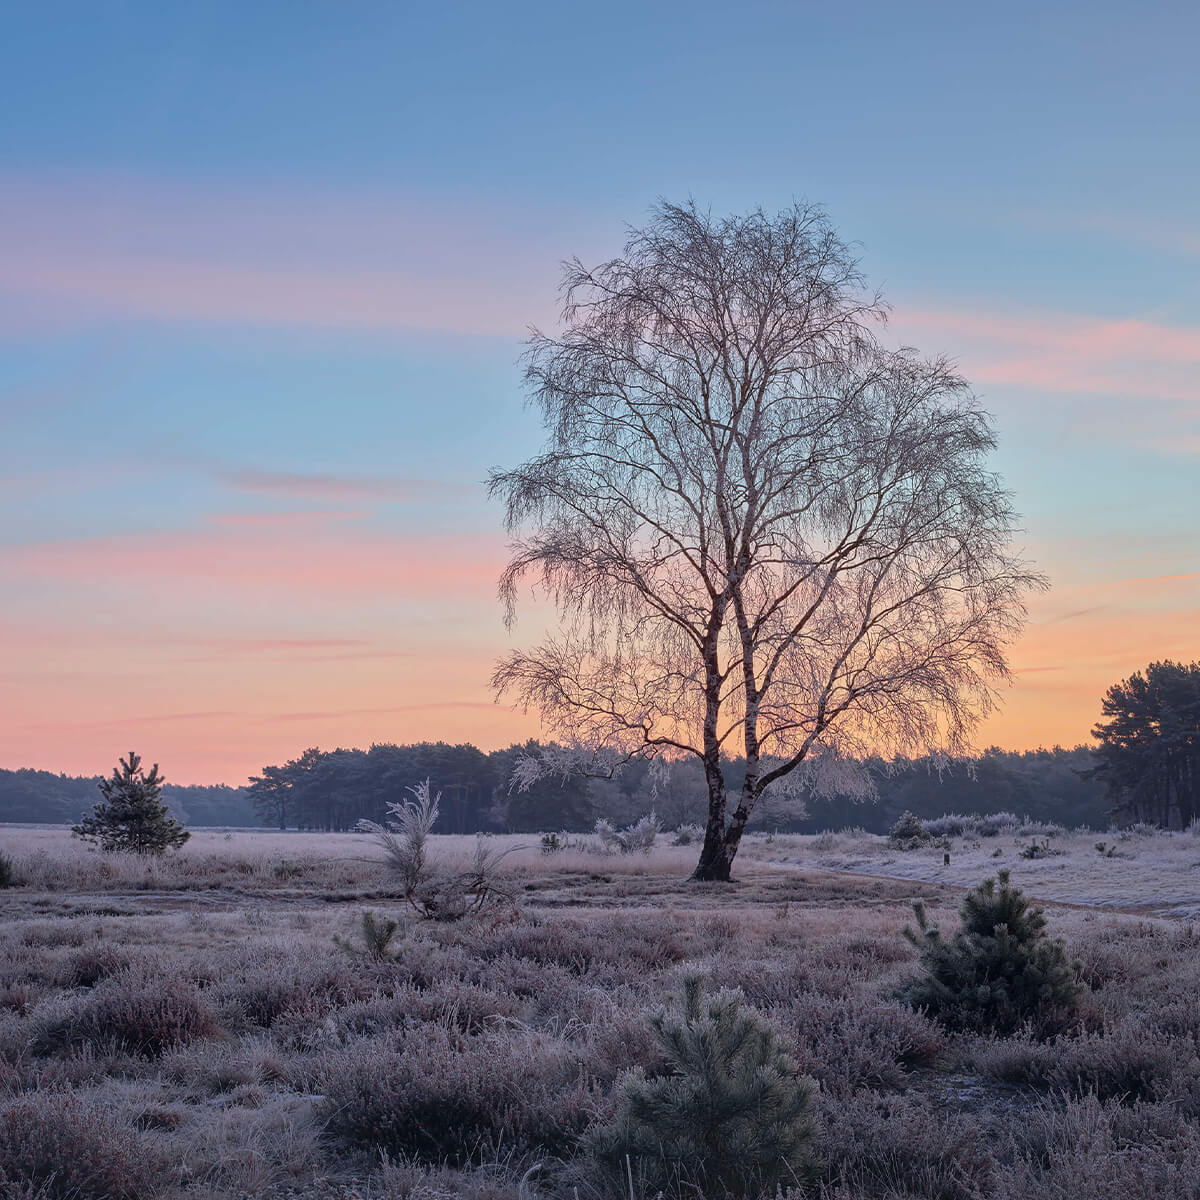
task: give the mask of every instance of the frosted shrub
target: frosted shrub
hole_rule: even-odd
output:
[[[400,877],[407,893],[413,892],[425,878],[427,841],[439,814],[440,791],[436,796],[431,795],[430,779],[408,789],[414,799],[388,803],[389,818],[384,824],[366,820],[359,820],[357,830],[371,835],[383,851],[387,862]]]
[[[653,847],[661,825],[656,814],[652,811],[624,830],[617,830],[609,820],[601,818],[596,821],[595,832],[606,852],[627,854],[637,852],[649,854]]]
[[[890,845],[896,849],[909,850],[930,844],[934,840],[932,835],[926,830],[923,822],[910,811],[905,811],[892,826],[888,836]]]
[[[976,831],[980,837],[994,837],[1005,831],[1021,826],[1021,819],[1011,812],[1002,811],[981,817],[977,820]]]

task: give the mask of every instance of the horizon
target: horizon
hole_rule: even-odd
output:
[[[1200,447],[1200,162],[1178,152],[1200,119],[1192,56],[1200,15],[1098,8],[1084,27],[1075,14],[1017,5],[1000,17],[944,4],[913,13],[864,3],[868,42],[837,15],[755,3],[732,25],[716,5],[608,6],[603,13],[464,5],[415,14],[379,4],[348,14],[220,4],[195,12],[135,4],[112,14],[80,5],[69,22],[28,10],[10,15],[0,87],[13,120],[0,127],[0,709],[0,766],[104,776],[131,744],[173,783],[234,785],[312,745],[470,741],[485,751],[544,736],[536,719],[492,702],[488,681],[495,660],[547,620],[544,606],[525,604],[515,633],[506,632],[495,585],[507,555],[500,508],[483,495],[486,470],[528,459],[542,444],[516,364],[528,324],[555,330],[560,260],[611,258],[659,196],[731,213],[819,201],[892,307],[886,340],[952,356],[996,420],[1000,450],[991,458],[1022,514],[1025,553],[1052,581],[1008,655],[1015,680],[975,740],[1007,751],[1090,744],[1105,689],[1155,661],[1200,659],[1200,536],[1194,498]],[[715,104],[695,79],[729,82]]]

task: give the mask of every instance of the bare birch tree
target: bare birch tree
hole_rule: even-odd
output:
[[[504,500],[513,556],[499,583],[510,623],[523,580],[553,598],[561,627],[534,649],[510,653],[495,668],[494,687],[539,714],[554,736],[620,757],[694,755],[704,764],[709,816],[695,879],[727,880],[748,819],[766,788],[781,784],[813,754],[961,752],[1008,674],[1004,650],[1024,622],[1023,593],[1043,582],[1009,549],[1016,522],[1008,494],[984,462],[995,441],[991,421],[948,361],[884,349],[874,333],[886,310],[865,288],[856,258],[815,206],[717,219],[695,207],[660,203],[646,228],[631,231],[623,256],[590,270],[576,259],[563,267],[563,331],[554,338],[535,331],[526,348],[526,379],[549,435],[543,453],[515,469],[492,471],[490,492]],[[745,782],[733,802],[722,774],[722,751],[746,755]]]

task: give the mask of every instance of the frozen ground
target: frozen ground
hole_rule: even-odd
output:
[[[1041,900],[1188,919],[1200,918],[1200,838],[1190,833],[1100,833],[1083,831],[1035,838],[1050,851],[1046,857],[1022,857],[1036,839],[1011,833],[988,837],[950,838],[950,865],[944,863],[945,848],[939,844],[903,851],[890,846],[886,837],[854,832],[752,839],[752,856],[770,863],[967,887],[1004,868],[1026,893]]]
[[[814,835],[748,835],[735,865],[735,875],[758,878],[795,871],[828,871],[967,888],[1004,867],[1027,893],[1043,901],[1186,919],[1200,918],[1200,838],[1188,833],[1064,833],[1036,839],[1049,850],[1046,857],[1023,857],[1035,838],[1010,832],[991,837],[951,837],[949,866],[941,843],[901,852],[884,837],[855,831]],[[179,854],[149,861],[127,856],[103,856],[73,838],[65,827],[0,827],[0,848],[14,857],[30,885],[52,889],[194,887],[228,884],[259,885],[271,891],[312,883],[331,888],[368,887],[386,881],[379,851],[367,835],[197,830]],[[685,878],[696,864],[698,845],[674,846],[670,834],[662,834],[651,854],[603,855],[585,849],[594,839],[571,839],[571,847],[548,857],[542,854],[538,834],[490,837],[489,844],[512,851],[505,867],[536,874],[590,871],[613,877]],[[475,846],[474,836],[433,837],[430,852],[437,861],[467,860]]]

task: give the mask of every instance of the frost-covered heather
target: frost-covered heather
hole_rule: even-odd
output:
[[[930,1195],[962,1200],[1193,1196],[1200,1170],[1199,939],[1190,924],[1081,909],[1050,909],[1051,932],[1066,939],[1089,987],[1080,1026],[1058,1041],[952,1035],[895,998],[915,969],[915,952],[899,933],[921,895],[935,920],[952,927],[960,893],[936,884],[819,871],[821,859],[849,860],[874,877],[895,869],[933,874],[943,851],[889,852],[883,840],[858,833],[748,840],[737,886],[686,884],[696,847],[657,843],[650,855],[601,856],[575,848],[544,856],[535,838],[513,859],[521,909],[445,924],[416,919],[358,835],[201,834],[179,855],[151,865],[153,889],[140,862],[108,864],[59,832],[22,831],[5,846],[36,877],[0,895],[0,1183],[0,1195],[46,1200],[284,1197],[390,1199],[603,1200],[606,1184],[577,1150],[579,1134],[607,1111],[621,1071],[658,1065],[648,1017],[679,994],[681,975],[698,968],[716,989],[734,985],[781,1030],[800,1068],[820,1082],[822,1200],[883,1200]],[[1172,862],[1200,849],[1189,837],[1116,840],[1134,859],[1101,858],[1094,835],[1065,837],[1062,859],[1017,860],[1013,837],[986,840],[972,883],[1000,862],[1018,874],[1080,861],[1098,874]],[[362,943],[362,911],[401,923],[384,957],[372,957]],[[429,855],[470,858],[475,839],[435,839]]]

